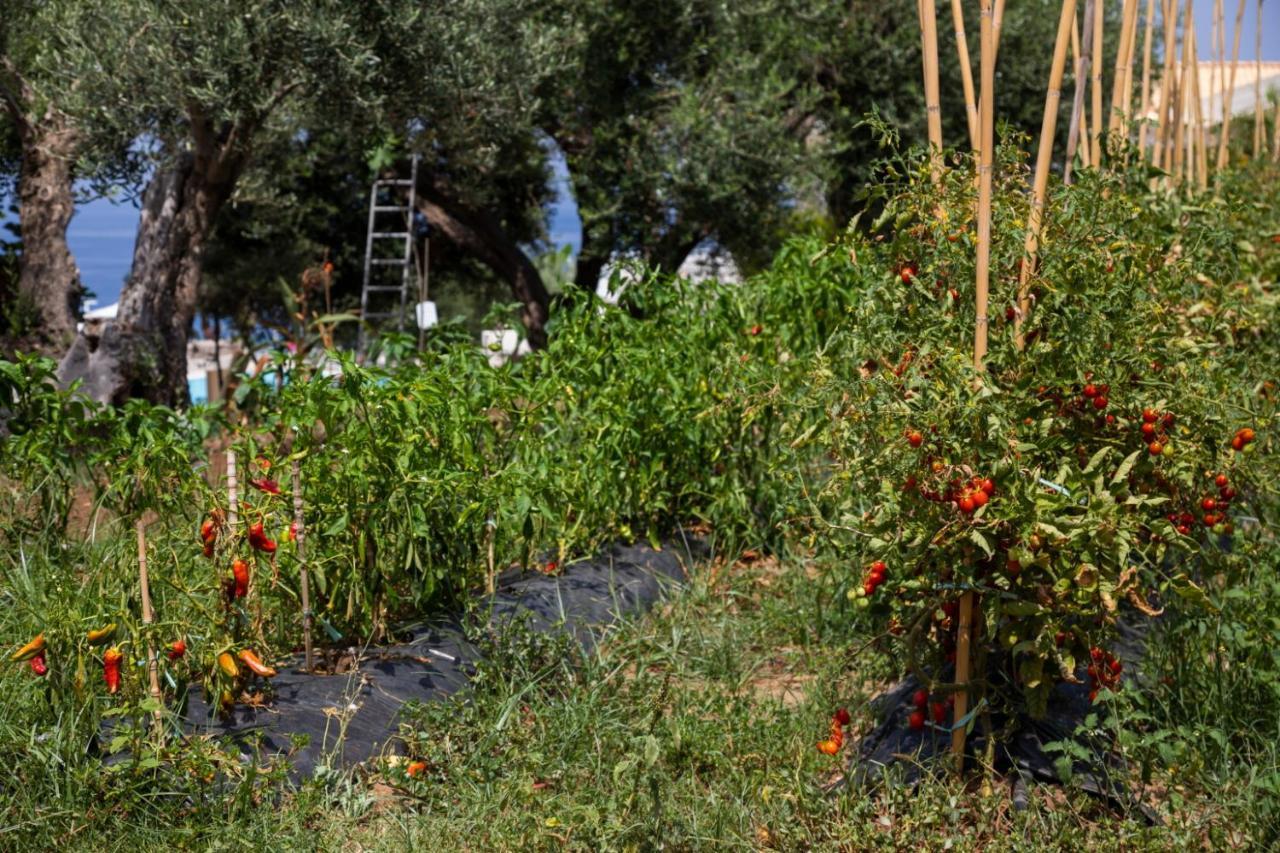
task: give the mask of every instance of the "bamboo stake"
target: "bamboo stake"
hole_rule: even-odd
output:
[[[1129,38],[1125,47],[1124,80],[1121,96],[1121,103],[1120,120],[1123,137],[1128,138],[1128,128],[1133,119],[1133,109],[1132,98],[1134,86],[1134,77],[1133,68],[1136,55],[1138,26],[1138,11],[1140,4],[1140,0],[1134,0],[1133,20],[1129,30]],[[1128,158],[1128,154],[1126,149],[1126,163]]]
[[[988,318],[987,319],[991,236],[992,177],[994,138],[994,104],[995,60],[992,0],[981,0],[981,29],[980,116],[981,146],[979,152],[979,198],[977,227],[978,235],[976,281],[976,312],[974,350],[974,365],[977,372],[982,374],[987,346]],[[959,724],[968,713],[968,687],[972,638],[972,622],[975,596],[971,590],[962,595],[960,605],[955,678],[961,688],[956,695],[952,739],[952,751],[956,761],[957,772],[962,772],[966,737],[965,727]]]
[[[1175,59],[1176,55],[1176,29],[1178,13],[1177,0],[1164,0],[1164,63],[1160,93],[1160,107],[1158,111],[1157,142],[1153,155],[1153,165],[1158,168],[1164,166],[1167,170],[1167,165],[1171,157],[1166,160],[1166,147],[1172,144],[1172,130],[1171,126],[1176,85]]]
[[[227,485],[228,493],[228,528],[233,544],[238,533],[238,508],[236,456],[234,450],[227,450],[226,455]]]
[[[925,99],[929,142],[931,150],[932,174],[935,181],[940,179],[941,154],[943,147],[941,123],[936,17],[935,0],[919,0],[918,7],[921,25]]]
[[[1225,61],[1224,4],[1222,0],[1214,0],[1214,6],[1213,29],[1211,50],[1213,57],[1213,77],[1211,81],[1210,113],[1209,118],[1212,123],[1215,115],[1213,101],[1217,100],[1217,114],[1220,118],[1224,101],[1225,73],[1224,65]],[[1219,137],[1221,132],[1221,127],[1219,123]]]
[[[147,550],[144,526],[142,519],[137,519],[135,523],[140,590],[142,609],[142,619],[144,630],[153,624],[154,618],[149,587],[147,560]],[[148,632],[146,644],[150,690],[151,697],[160,705],[153,712],[155,728],[158,736],[163,735],[163,698],[159,684],[158,665],[153,642]]]
[[[966,106],[966,113],[971,149],[977,151],[980,141],[978,127],[978,110],[976,102],[970,57],[967,44],[961,0],[951,0],[951,5],[962,83]]]
[[[1091,159],[1095,168],[1102,168],[1101,146],[1105,117],[1103,106],[1103,77],[1102,60],[1104,45],[1104,2],[1096,2],[1094,6],[1093,27],[1093,45],[1091,67],[1091,109],[1092,131],[1090,135],[1091,149]]]
[[[1195,152],[1195,169],[1197,185],[1202,189],[1207,188],[1208,180],[1207,144],[1205,137],[1205,126],[1200,87],[1200,79],[1198,53],[1198,41],[1193,21],[1191,21],[1190,32],[1192,61],[1190,94],[1193,106],[1192,114],[1195,124],[1192,135]]]
[[[1255,159],[1265,156],[1266,149],[1264,110],[1262,104],[1262,91],[1261,87],[1262,71],[1261,51],[1262,47],[1261,35],[1263,22],[1262,11],[1262,0],[1257,1],[1257,19],[1255,33],[1255,121],[1253,155]]]
[[[1024,255],[1019,273],[1018,310],[1015,316],[1015,342],[1020,351],[1024,346],[1023,324],[1030,311],[1028,288],[1030,273],[1035,264],[1042,224],[1058,114],[1068,45],[1076,12],[1076,0],[1063,0],[1051,67],[1033,182],[1033,193],[1024,248]]]
[[[1122,20],[1113,73],[1113,88],[1111,98],[1111,111],[1107,125],[1109,135],[1117,135],[1121,133],[1127,122],[1126,110],[1124,105],[1125,93],[1129,83],[1128,69],[1131,64],[1130,44],[1136,23],[1138,4],[1138,0],[1124,0],[1122,11]]]
[[[1085,95],[1091,57],[1092,39],[1092,29],[1086,26],[1082,40],[1073,21],[1073,46],[1076,56],[1073,105],[1068,135],[1066,158],[1064,166],[1064,184],[1071,184],[1074,159],[1082,136],[1087,137],[1088,117],[1085,113]],[[1088,138],[1080,149],[1081,162],[1082,168],[1090,165]],[[1096,0],[1085,0],[1084,17],[1086,24],[1091,20]]]
[[[1223,106],[1223,124],[1220,136],[1217,161],[1217,169],[1222,170],[1227,166],[1229,145],[1232,123],[1232,106],[1239,55],[1240,38],[1245,10],[1246,0],[1240,0],[1236,14],[1231,65]]]
[[[300,471],[300,461],[295,457],[291,462],[291,477],[292,483],[294,523],[296,530],[296,550],[300,575],[300,590],[303,622],[305,663],[307,672],[314,672],[314,665],[312,631],[313,617],[310,600],[309,583],[309,574],[305,558],[305,547],[306,531],[304,519]]]
[[[993,10],[993,63],[997,61],[1000,47],[1003,22],[1003,16],[1005,4],[1005,0],[995,0]]]
[[[496,518],[491,514],[486,520],[485,530],[486,550],[486,593],[490,595],[494,594],[496,590],[495,540],[496,536]]]
[[[1149,121],[1149,116],[1152,106],[1150,102],[1150,86],[1153,36],[1154,26],[1155,0],[1148,0],[1144,30],[1143,63],[1141,86],[1141,119],[1139,124],[1137,146],[1140,159],[1146,159],[1146,134]]]
[[[1184,15],[1181,64],[1177,92],[1174,102],[1175,106],[1172,127],[1174,144],[1173,153],[1173,170],[1175,181],[1183,181],[1185,167],[1190,158],[1186,157],[1186,136],[1185,131],[1188,79],[1190,60],[1189,48],[1190,40],[1188,36],[1190,29],[1192,0],[1187,0]]]
[[[1275,115],[1273,119],[1273,136],[1271,153],[1273,162],[1280,162],[1280,100],[1278,100]]]

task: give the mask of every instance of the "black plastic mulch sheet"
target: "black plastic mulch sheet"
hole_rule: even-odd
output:
[[[995,770],[1013,779],[1013,807],[1026,808],[1029,782],[1061,784],[1062,780],[1054,761],[1062,754],[1045,750],[1049,743],[1074,741],[1084,746],[1089,759],[1072,761],[1071,783],[1122,811],[1135,810],[1151,823],[1162,823],[1158,814],[1132,798],[1121,780],[1127,769],[1108,743],[1083,741],[1077,732],[1089,713],[1105,714],[1105,707],[1091,702],[1084,664],[1075,673],[1085,684],[1059,683],[1051,694],[1046,715],[1038,720],[1021,714],[1014,721],[992,714],[992,731],[1013,735],[997,745]],[[924,774],[937,774],[950,766],[951,733],[949,727],[928,723],[922,731],[912,731],[907,723],[914,693],[923,685],[912,675],[873,700],[872,708],[881,723],[861,739],[851,755],[847,782],[856,787],[871,786],[889,777],[901,784],[916,785]],[[1119,635],[1110,650],[1127,664],[1123,679],[1136,678],[1154,620],[1138,615],[1118,621]],[[986,754],[986,739],[981,726],[974,726],[966,742],[966,763]],[[944,671],[943,680],[952,681],[954,674]]]
[[[442,700],[466,688],[480,654],[457,618],[410,629],[407,643],[351,651],[355,658],[349,673],[312,676],[301,671],[301,657],[288,662],[270,682],[270,701],[262,706],[237,705],[229,717],[213,715],[199,687],[192,687],[180,725],[189,736],[230,737],[243,748],[246,761],[255,750],[261,756],[287,756],[294,781],[311,776],[319,766],[350,767],[395,749],[400,712],[405,703]],[[568,635],[589,653],[606,627],[650,609],[673,585],[684,582],[691,564],[707,555],[703,542],[682,536],[658,551],[646,545],[612,546],[594,557],[567,565],[555,576],[515,569],[499,577],[495,594],[481,599],[473,614],[487,630],[498,633],[518,623],[533,632]]]

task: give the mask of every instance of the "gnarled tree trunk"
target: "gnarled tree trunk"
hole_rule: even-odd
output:
[[[509,282],[514,296],[522,305],[521,316],[531,348],[541,348],[546,346],[545,325],[548,317],[549,295],[538,271],[528,257],[508,235],[492,214],[468,208],[452,197],[444,187],[423,182],[417,189],[418,205],[430,224],[452,242],[468,251],[497,274]]]
[[[21,247],[17,293],[19,312],[31,315],[30,344],[46,354],[61,354],[75,334],[83,290],[78,270],[67,243],[67,228],[74,212],[73,168],[77,135],[65,116],[50,107],[43,115],[33,114],[34,93],[7,62],[3,66],[13,85],[4,89],[2,100],[16,127],[21,150],[18,191]]]
[[[145,193],[130,274],[122,294],[117,317],[98,331],[87,328],[77,338],[60,365],[59,376],[64,385],[80,379],[84,393],[101,402],[119,404],[133,396],[168,405],[182,405],[188,401],[186,347],[196,307],[201,268],[202,253],[216,217],[234,187],[245,158],[220,145],[197,146],[195,154],[184,152],[155,175]]]

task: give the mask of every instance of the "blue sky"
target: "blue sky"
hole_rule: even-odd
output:
[[[135,205],[100,199],[79,206],[69,228],[69,244],[80,268],[83,282],[94,294],[99,306],[116,301],[130,265],[138,211]],[[557,201],[550,207],[548,228],[550,241],[556,246],[569,245],[577,252],[580,237],[578,216],[563,159],[556,155],[553,160],[553,185],[557,191]],[[1262,57],[1264,61],[1280,61],[1280,0],[1247,0],[1240,49],[1241,61],[1254,61],[1257,6],[1262,1],[1263,16],[1263,42]],[[1210,56],[1210,36],[1214,5],[1213,0],[1197,0],[1194,7],[1202,59]],[[1230,56],[1232,30],[1238,0],[1222,0],[1227,24],[1227,51]],[[1144,11],[1147,0],[1140,0]]]

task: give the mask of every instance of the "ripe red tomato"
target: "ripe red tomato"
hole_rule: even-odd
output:
[[[918,430],[913,430],[908,433],[907,438],[908,442],[913,448],[917,448],[921,446],[923,442],[923,436]]]
[[[928,692],[922,689],[916,691],[913,695],[912,700],[912,704],[917,708],[921,709],[925,708],[928,703]]]
[[[882,561],[876,560],[868,567],[872,573],[877,573],[882,575],[886,572],[887,568],[886,564]]]
[[[1147,423],[1154,424],[1158,419],[1158,414],[1153,409],[1147,408],[1142,411],[1142,420]]]
[[[981,489],[977,489],[971,493],[971,501],[975,508],[980,508],[985,505],[989,499],[987,493]]]
[[[1163,446],[1157,441],[1153,441],[1148,446],[1149,453],[1154,456],[1159,455],[1163,452]]]
[[[920,731],[925,727],[926,719],[924,712],[920,710],[916,710],[910,714],[908,721],[910,729],[914,731]]]
[[[976,505],[973,497],[968,493],[963,494],[957,502],[959,508],[963,513],[968,514],[973,512]]]
[[[751,326],[750,333],[751,336],[757,336],[761,334],[762,330],[762,326],[758,324]]]
[[[1153,423],[1145,422],[1141,426],[1141,431],[1144,437],[1148,439],[1154,438],[1157,429]]]
[[[1099,410],[1104,409],[1108,404],[1107,398],[1103,396],[1098,396],[1093,399],[1094,408]]]
[[[936,725],[945,725],[948,712],[946,704],[939,702],[934,702],[931,706],[932,717]]]
[[[1256,432],[1251,428],[1246,427],[1240,430],[1239,435],[1245,444],[1252,443],[1256,438]]]
[[[1098,396],[1098,388],[1093,384],[1086,384],[1083,389],[1083,395],[1087,398],[1094,398]]]
[[[1221,489],[1226,488],[1229,484],[1229,478],[1224,474],[1218,474],[1215,478],[1215,484]]]
[[[844,726],[850,725],[851,717],[846,708],[842,707],[835,712],[834,717],[835,721],[841,725]]]
[[[986,493],[988,496],[992,496],[995,490],[995,486],[994,481],[989,478],[983,478],[979,484],[982,491]]]
[[[1231,441],[1231,447],[1236,451],[1242,451],[1245,445],[1245,443],[1241,435],[1237,434]]]
[[[1215,509],[1216,503],[1214,499],[1206,497],[1201,502],[1202,509],[1206,511],[1211,511]]]

